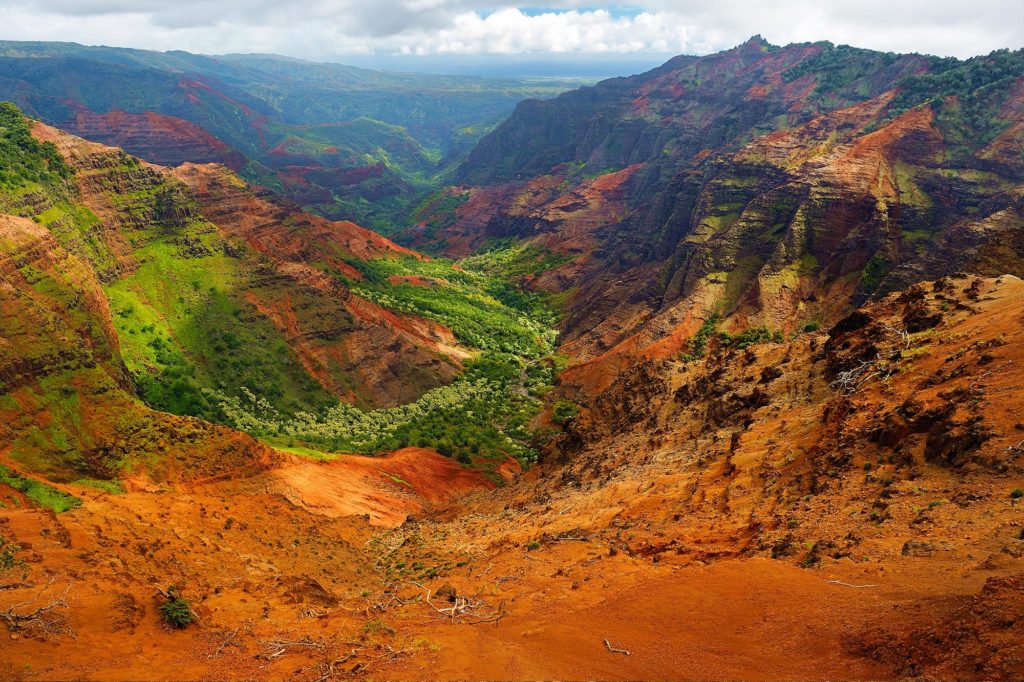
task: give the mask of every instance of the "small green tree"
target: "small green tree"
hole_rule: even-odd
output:
[[[176,628],[185,628],[194,621],[194,614],[188,602],[177,591],[177,587],[173,586],[163,593],[164,601],[159,607],[161,612],[166,623]]]

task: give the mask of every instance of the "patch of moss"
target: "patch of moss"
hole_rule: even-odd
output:
[[[57,513],[61,513],[79,507],[82,503],[81,499],[34,479],[28,478],[0,464],[0,482],[5,484],[24,494],[30,500],[39,506],[50,509]]]

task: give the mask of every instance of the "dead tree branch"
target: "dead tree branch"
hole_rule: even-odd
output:
[[[45,634],[68,634],[75,637],[65,618],[54,613],[58,609],[65,609],[69,607],[66,598],[71,588],[70,582],[61,595],[47,604],[30,611],[21,611],[26,607],[33,605],[46,593],[52,584],[52,579],[30,600],[9,606],[6,611],[0,611],[0,619],[10,630],[37,630]]]
[[[607,650],[612,653],[620,654],[628,656],[631,655],[631,651],[621,648],[615,647],[610,643],[608,639],[604,639],[604,644]]]

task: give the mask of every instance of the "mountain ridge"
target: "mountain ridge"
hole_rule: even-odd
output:
[[[716,310],[730,330],[763,325],[788,334],[806,324],[828,325],[870,297],[961,268],[989,275],[1021,272],[1021,254],[1012,237],[1019,222],[1021,99],[1024,87],[1019,68],[1023,53],[1004,51],[966,61],[881,53],[814,43],[776,47],[754,40],[718,55],[677,60],[646,74],[567,93],[552,100],[522,103],[509,120],[482,140],[459,171],[466,183],[449,191],[452,202],[425,207],[407,242],[460,254],[480,248],[490,239],[511,239],[542,246],[568,258],[569,262],[534,280],[540,289],[568,293],[564,349],[584,362],[606,358],[605,375],[634,352],[675,353]],[[940,251],[960,261],[959,266],[930,256]],[[604,208],[605,194],[627,198]],[[959,237],[974,248],[965,250],[954,245]],[[558,144],[546,144],[551,129]]]
[[[267,57],[195,55],[180,51],[165,53],[124,48],[89,47],[71,43],[27,43],[0,41],[0,99],[10,99],[29,113],[70,132],[105,143],[126,145],[129,152],[163,165],[202,160],[225,162],[252,181],[265,185],[331,217],[351,218],[388,231],[404,207],[429,186],[433,175],[446,172],[446,165],[523,96],[559,92],[565,80],[540,84],[527,80],[395,74],[339,65],[288,61]],[[350,124],[361,119],[361,128],[336,130],[328,124]],[[361,178],[359,169],[375,169]],[[118,128],[113,130],[109,118],[117,119]]]

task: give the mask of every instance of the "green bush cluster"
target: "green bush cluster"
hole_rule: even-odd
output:
[[[579,412],[579,407],[571,400],[564,398],[559,398],[552,406],[551,420],[556,424],[563,425],[575,417]]]
[[[159,609],[164,620],[170,626],[181,629],[185,628],[194,621],[194,616],[192,610],[188,601],[178,594],[176,588],[172,587],[166,592],[163,603],[160,604]]]
[[[715,332],[717,326],[720,320],[720,315],[714,312],[701,326],[698,331],[691,339],[689,343],[689,349],[687,353],[683,355],[681,359],[685,362],[690,362],[702,358],[705,354],[708,341]]]
[[[409,257],[350,262],[363,276],[362,282],[348,282],[354,292],[386,308],[431,319],[451,328],[460,342],[476,348],[531,357],[540,357],[548,353],[557,333],[550,327],[558,320],[541,295],[523,290],[491,270],[487,260],[469,259],[455,263],[445,259],[422,260]],[[425,286],[401,282],[391,283],[389,276],[415,276],[429,279],[433,283]]]
[[[24,568],[25,564],[24,560],[17,557],[17,552],[21,550],[20,546],[4,537],[0,535],[0,576],[7,574],[17,568]]]
[[[816,55],[801,62],[783,74],[783,80],[788,83],[796,80],[808,74],[814,74],[818,80],[816,92],[820,94],[834,92],[841,89],[849,84],[893,63],[900,56],[890,52],[886,53],[843,45],[835,46],[826,42],[823,50]]]
[[[538,246],[515,243],[511,238],[492,242],[483,251],[459,261],[459,265],[463,268],[481,273],[489,273],[512,281],[530,275],[537,275],[562,265],[572,260],[571,256],[557,254]]]
[[[15,188],[38,183],[56,182],[70,177],[73,173],[52,142],[40,142],[32,137],[29,123],[15,105],[9,102],[0,102],[0,188]]]
[[[706,351],[707,345],[710,339],[716,338],[719,346],[733,348],[739,350],[744,350],[753,345],[770,342],[779,343],[784,342],[784,336],[780,330],[771,330],[765,326],[751,327],[736,335],[732,335],[725,331],[716,329],[722,318],[718,313],[714,313],[704,322],[698,331],[689,342],[689,351],[681,356],[681,360],[689,362],[702,358]]]
[[[999,113],[1001,103],[1024,71],[1024,50],[1011,51],[1004,49],[963,61],[952,59],[933,59],[929,72],[909,77],[900,83],[900,91],[891,104],[887,119],[891,119],[914,107],[927,102],[940,109],[940,122],[946,98],[957,97],[956,121],[966,127],[966,135],[974,139],[972,144],[985,144],[1011,122]]]
[[[409,446],[431,447],[464,463],[478,463],[512,456],[527,464],[535,461],[536,453],[532,446],[533,433],[528,425],[540,408],[540,398],[554,383],[554,370],[549,362],[536,363],[516,355],[490,352],[468,365],[465,374],[452,384],[431,390],[414,402],[396,407],[365,411],[344,402],[316,413],[300,412],[293,417],[282,415],[268,401],[243,388],[237,397],[207,389],[206,394],[220,411],[221,421],[280,445],[314,447],[333,452],[375,454]]]
[[[862,272],[861,279],[861,285],[865,291],[874,291],[880,284],[882,280],[888,272],[891,266],[887,259],[879,254],[874,254],[867,262]]]

